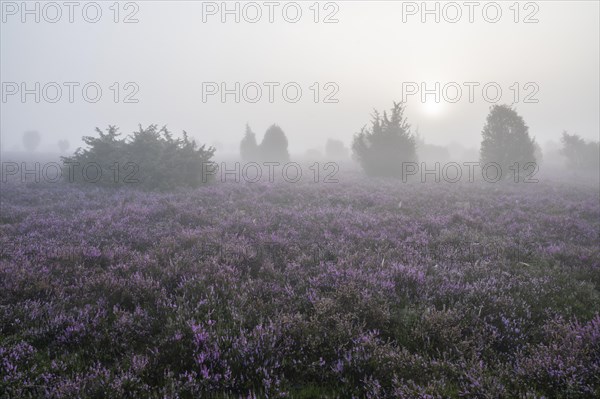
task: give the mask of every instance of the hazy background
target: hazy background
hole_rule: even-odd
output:
[[[502,2],[503,17],[496,25],[484,21],[480,7],[475,10],[475,22],[469,24],[465,6],[459,23],[420,21],[420,14],[402,22],[402,2],[338,1],[337,24],[313,23],[310,2],[302,4],[303,17],[296,25],[283,21],[280,7],[275,10],[275,23],[268,23],[265,6],[259,23],[220,21],[220,15],[208,17],[208,23],[202,23],[202,2],[138,1],[137,24],[113,23],[109,3],[102,3],[103,17],[97,24],[86,23],[76,9],[74,23],[69,23],[65,14],[59,23],[20,21],[19,16],[9,16],[1,25],[1,82],[69,82],[98,82],[104,90],[102,99],[93,105],[84,101],[77,90],[74,104],[67,102],[65,89],[60,103],[35,103],[31,95],[24,105],[16,95],[1,104],[0,140],[3,151],[21,151],[23,131],[38,129],[43,137],[38,151],[57,151],[57,140],[69,139],[71,152],[81,145],[81,135],[93,135],[93,128],[115,124],[126,134],[137,128],[138,123],[168,125],[177,135],[184,129],[202,143],[219,144],[221,152],[237,152],[247,122],[260,138],[268,126],[277,122],[287,134],[292,155],[313,147],[322,149],[328,137],[339,139],[350,145],[353,134],[369,121],[372,108],[388,109],[394,100],[402,100],[402,82],[463,82],[498,82],[505,92],[500,103],[513,103],[509,86],[518,81],[521,86],[530,81],[539,84],[538,104],[514,104],[529,126],[531,133],[543,147],[549,141],[558,142],[563,128],[588,140],[597,140],[600,129],[599,112],[600,60],[599,1],[540,1],[535,24],[514,23],[507,3]],[[473,104],[465,97],[456,104],[422,104],[416,95],[408,101],[407,117],[429,143],[478,148],[489,104],[482,98],[480,85]],[[284,101],[278,88],[273,105],[266,101],[266,89],[259,104],[235,103],[231,95],[224,105],[217,95],[202,103],[202,81],[235,83],[275,81],[299,83],[303,89],[302,99],[293,105]],[[140,89],[137,104],[114,103],[108,87],[115,82],[136,82]],[[310,87],[314,82],[335,82],[339,87],[338,104],[313,103]],[[521,8],[521,18],[529,13]]]

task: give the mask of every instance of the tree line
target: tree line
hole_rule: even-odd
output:
[[[215,153],[215,147],[200,146],[183,131],[183,138],[175,138],[167,128],[151,125],[145,129],[140,126],[139,130],[126,137],[119,137],[118,128],[111,126],[104,132],[96,127],[97,137],[87,136],[82,138],[88,149],[79,148],[72,156],[62,157],[64,163],[68,165],[94,163],[108,171],[116,165],[135,164],[142,174],[141,186],[150,189],[169,189],[180,186],[196,187],[204,183],[200,178],[202,165],[210,161]],[[368,176],[401,177],[403,163],[418,161],[417,147],[422,141],[417,132],[413,133],[405,115],[405,104],[394,102],[392,108],[382,113],[374,110],[369,127],[365,126],[354,135],[351,148],[353,159],[357,161]],[[482,163],[497,163],[504,171],[514,166],[516,162],[523,169],[528,163],[541,161],[541,150],[535,139],[530,136],[529,127],[515,109],[507,105],[492,105],[482,130],[482,138],[479,157]],[[245,133],[240,144],[240,157],[246,162],[288,162],[290,158],[287,138],[282,128],[275,123],[268,128],[259,145],[255,134],[247,123]],[[565,157],[568,168],[579,170],[598,170],[600,166],[600,152],[599,143],[582,139],[579,135],[562,132],[560,153]],[[346,159],[350,153],[341,140],[328,139],[326,146],[326,156],[332,160]],[[41,141],[40,134],[34,130],[23,134],[24,148],[34,151]],[[99,179],[98,184],[119,184],[106,173],[104,180]],[[60,140],[58,144],[61,152],[65,152],[70,144],[65,140]]]

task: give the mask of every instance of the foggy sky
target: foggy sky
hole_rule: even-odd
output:
[[[389,109],[394,101],[402,100],[402,82],[449,83],[480,82],[473,103],[469,103],[463,87],[463,97],[457,104],[423,105],[417,95],[409,98],[406,117],[430,143],[448,144],[456,141],[467,147],[478,147],[490,103],[481,97],[481,85],[496,81],[504,91],[501,103],[513,103],[510,87],[515,81],[521,85],[521,100],[515,105],[539,143],[558,141],[563,128],[590,140],[599,140],[600,41],[599,3],[595,1],[538,1],[537,24],[514,23],[510,3],[501,2],[503,16],[497,24],[488,23],[482,18],[481,5],[474,13],[475,22],[469,24],[465,6],[459,23],[420,21],[421,13],[402,20],[402,2],[338,2],[337,24],[313,23],[312,2],[300,4],[303,14],[299,23],[287,23],[282,17],[280,5],[274,12],[275,22],[269,24],[265,6],[259,23],[220,21],[220,13],[203,22],[202,2],[138,1],[137,24],[113,23],[110,2],[102,4],[103,18],[97,23],[86,23],[76,9],[74,23],[69,23],[67,14],[57,23],[20,21],[20,15],[3,15],[7,20],[1,24],[1,81],[22,83],[73,82],[98,82],[104,91],[98,103],[86,103],[76,88],[74,102],[69,104],[65,88],[59,103],[34,102],[31,95],[25,104],[16,95],[1,104],[0,138],[3,150],[20,150],[22,132],[34,129],[42,134],[41,150],[55,151],[57,139],[68,139],[74,151],[83,135],[93,135],[93,128],[115,124],[128,134],[139,124],[167,124],[177,135],[184,129],[201,143],[220,142],[235,151],[248,122],[260,139],[269,124],[278,123],[288,135],[291,152],[323,147],[327,138],[337,138],[349,145],[353,134],[369,121],[372,109]],[[272,104],[266,99],[267,89],[263,87],[263,98],[255,104],[230,100],[222,104],[218,95],[202,102],[202,82],[225,82],[232,88],[235,82],[281,82]],[[138,103],[114,103],[108,86],[133,82],[139,86]],[[318,81],[324,96],[323,84],[333,81],[339,88],[338,103],[314,103],[309,86]],[[280,94],[283,84],[296,81],[304,90],[298,103],[287,103]],[[524,83],[536,82],[538,103],[523,103]],[[530,12],[520,9],[520,20]],[[320,19],[329,13],[321,8]],[[121,9],[120,19],[129,12]]]

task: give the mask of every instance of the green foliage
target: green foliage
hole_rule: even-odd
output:
[[[260,145],[260,153],[263,160],[270,161],[288,162],[290,158],[288,151],[288,141],[282,129],[278,125],[274,124],[267,129]]]
[[[126,138],[120,139],[117,126],[109,126],[105,132],[96,127],[98,137],[88,136],[82,137],[88,149],[79,148],[72,157],[62,157],[65,170],[63,176],[71,182],[97,184],[103,186],[116,186],[131,185],[148,190],[167,190],[179,187],[197,187],[208,181],[202,172],[214,154],[215,149],[204,145],[198,146],[194,140],[190,140],[186,132],[183,132],[183,138],[174,138],[165,126],[159,129],[156,125],[150,125],[144,130],[140,124],[139,130]]]
[[[247,161],[256,161],[259,155],[258,152],[258,146],[256,140],[256,136],[247,123],[245,135],[240,144],[240,153],[242,160]]]
[[[528,127],[521,116],[513,109],[507,105],[494,105],[490,109],[487,119],[482,132],[482,140],[480,154],[480,159],[483,164],[490,163],[497,163],[501,168],[504,179],[511,176],[510,169],[515,163],[519,163],[519,168],[523,170],[527,163],[536,162],[535,151],[535,142],[529,135]]]
[[[371,176],[390,176],[399,177],[402,173],[402,163],[407,162],[413,162],[417,161],[415,140],[410,131],[410,127],[403,115],[405,107],[402,103],[394,103],[389,118],[385,111],[382,117],[378,111],[374,112],[371,129],[363,127],[359,133],[355,135],[352,147],[354,155],[367,174]]]
[[[576,134],[571,135],[564,131],[563,131],[561,140],[563,147],[560,152],[567,158],[567,165],[572,168],[579,169],[587,169],[597,171],[600,167],[600,163],[599,142],[586,142]]]
[[[240,144],[240,154],[243,161],[249,161],[289,162],[290,158],[288,150],[288,141],[286,136],[282,129],[277,125],[273,123],[267,130],[260,145],[256,144],[256,137],[248,125],[246,125],[246,133]]]

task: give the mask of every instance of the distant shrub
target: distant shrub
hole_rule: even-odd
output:
[[[197,187],[208,180],[203,174],[203,166],[214,156],[215,149],[204,145],[199,147],[194,140],[190,140],[184,130],[182,139],[173,137],[166,127],[159,128],[155,125],[150,125],[144,130],[140,124],[139,130],[127,138],[119,139],[118,127],[109,126],[105,133],[96,128],[99,137],[86,136],[82,138],[89,148],[77,150],[73,156],[62,158],[65,170],[63,176],[71,182],[84,183],[93,183],[103,186],[111,186],[134,185],[140,188],[151,190],[168,190],[177,187]]]
[[[40,133],[37,131],[25,131],[22,138],[24,147],[27,151],[32,152],[36,150],[40,143],[41,139]]]
[[[519,164],[519,169],[528,169],[525,167],[528,163],[536,162],[535,154],[535,142],[529,135],[528,127],[521,116],[513,109],[507,105],[494,105],[490,109],[487,119],[482,132],[482,140],[480,154],[480,159],[483,164],[492,163],[497,163],[501,168],[502,174],[502,178],[508,178],[513,175],[510,168],[514,166],[515,162]]]
[[[571,135],[564,131],[561,139],[562,145],[561,154],[565,156],[567,160],[567,165],[572,168],[579,169],[595,170],[596,172],[600,167],[600,150],[598,142],[587,142],[575,133]]]
[[[349,152],[342,141],[333,139],[328,139],[326,143],[325,150],[326,156],[328,160],[338,160],[347,159],[349,156]]]
[[[258,146],[256,140],[256,136],[247,123],[245,135],[240,144],[240,155],[243,161],[256,161],[259,157],[258,150]]]
[[[260,145],[257,145],[256,136],[247,123],[245,135],[240,144],[240,155],[243,161],[258,161],[281,162],[288,162],[290,158],[288,151],[288,141],[282,129],[276,124],[271,125],[267,130]]]
[[[389,176],[400,177],[402,173],[402,163],[407,162],[413,162],[417,161],[415,140],[410,131],[410,126],[404,117],[404,103],[394,103],[389,118],[385,111],[382,116],[376,110],[373,116],[370,129],[363,127],[359,133],[355,135],[352,147],[354,156],[368,175],[373,176]]]
[[[274,124],[267,129],[260,145],[259,150],[262,160],[276,162],[274,161],[283,162],[288,162],[290,158],[288,151],[288,141],[282,129],[278,125]]]

